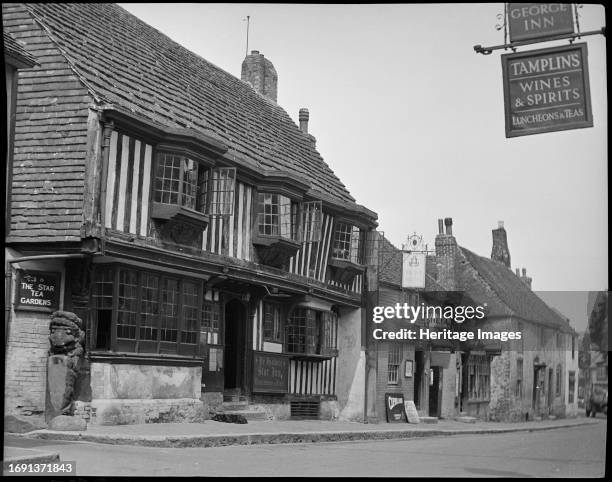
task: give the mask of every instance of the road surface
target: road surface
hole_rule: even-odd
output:
[[[77,475],[88,476],[412,476],[471,477],[603,477],[605,468],[606,418],[596,425],[541,431],[498,434],[441,436],[406,440],[370,441],[339,443],[263,445],[204,448],[154,448],[98,444],[83,442],[60,442],[22,439],[12,436],[5,437],[5,444],[35,448],[60,453],[61,461],[77,461]]]

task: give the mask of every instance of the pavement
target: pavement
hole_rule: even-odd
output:
[[[597,420],[585,418],[560,419],[513,423],[506,423],[475,421],[468,423],[452,420],[440,420],[436,424],[428,423],[411,424],[405,423],[390,423],[368,424],[353,422],[310,420],[265,421],[253,420],[246,424],[233,424],[208,420],[201,423],[164,423],[104,426],[90,424],[85,432],[37,430],[23,434],[10,434],[14,436],[49,440],[78,441],[122,445],[133,445],[153,447],[211,447],[231,445],[331,442],[369,440],[407,439],[417,437],[443,436],[467,434],[485,434],[548,430],[584,425],[597,424]]]
[[[23,463],[27,464],[36,463],[46,463],[57,462],[60,460],[59,453],[44,451],[33,449],[9,446],[4,446],[3,461],[4,464],[11,463]]]

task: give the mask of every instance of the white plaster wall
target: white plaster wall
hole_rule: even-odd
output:
[[[363,421],[365,402],[365,352],[362,347],[361,332],[361,309],[341,309],[338,327],[338,354],[336,378],[336,393],[338,400],[339,420]]]

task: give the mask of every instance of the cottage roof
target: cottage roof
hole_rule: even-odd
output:
[[[182,128],[193,129],[217,138],[229,147],[229,154],[254,161],[262,170],[273,169],[288,171],[304,176],[311,183],[313,191],[332,196],[334,200],[355,205],[353,197],[316,150],[311,139],[300,130],[283,108],[257,92],[248,84],[188,50],[115,4],[38,3],[26,5],[30,13],[58,46],[90,93],[101,103],[107,103],[170,128]]]
[[[31,67],[37,64],[35,57],[30,54],[10,33],[3,31],[4,54],[8,61],[15,64],[18,68],[27,67]]]
[[[459,247],[455,267],[458,284],[458,289],[463,290],[477,303],[487,303],[487,308],[490,316],[513,316],[536,323],[559,329],[568,333],[575,333],[567,319],[559,314],[534,293],[520,278],[502,263],[477,255],[464,247]]]

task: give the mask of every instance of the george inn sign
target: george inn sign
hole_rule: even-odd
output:
[[[520,41],[544,37],[566,34],[574,32],[574,25],[572,15],[572,4],[548,3],[509,3],[508,8],[508,22],[510,38],[510,42]]]

